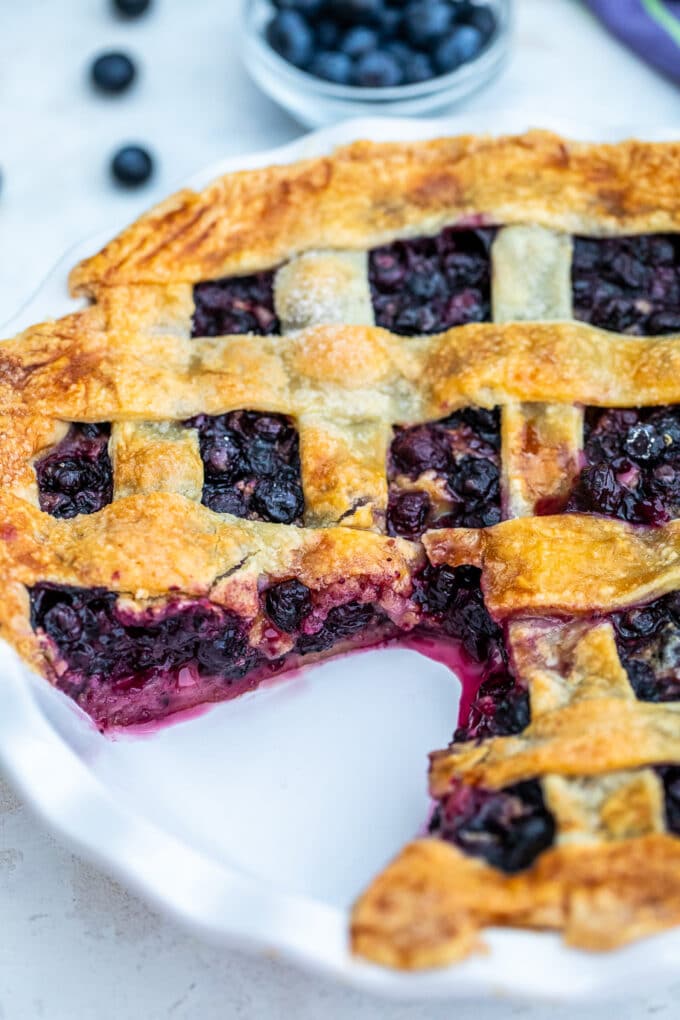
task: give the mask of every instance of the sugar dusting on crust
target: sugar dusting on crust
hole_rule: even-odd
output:
[[[286,263],[277,274],[275,284],[275,303],[285,333],[324,324],[373,325],[373,312],[367,278],[367,255],[362,252],[319,251],[306,253]]]

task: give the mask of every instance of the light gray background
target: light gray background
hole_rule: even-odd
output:
[[[68,246],[104,227],[114,231],[192,172],[225,155],[270,147],[297,137],[302,129],[254,88],[239,62],[238,0],[155,0],[155,14],[138,22],[122,24],[109,17],[107,0],[2,0],[0,7],[0,165],[4,178],[0,201],[0,323],[12,315]],[[389,1004],[313,979],[279,962],[248,957],[203,944],[151,910],[95,868],[63,849],[40,825],[0,778],[0,1020],[46,1017],[50,1020],[138,1020],[261,1018],[428,1020],[510,1017],[595,1020],[606,1010],[503,1004]],[[677,125],[680,121],[680,94],[608,38],[577,0],[518,0],[518,33],[513,59],[501,78],[466,104],[474,130],[474,111],[505,107],[587,123]],[[101,47],[121,46],[138,56],[142,74],[133,95],[111,100],[93,95],[85,79],[89,59]],[[107,179],[108,155],[129,139],[149,143],[159,158],[154,184],[130,195],[116,191]],[[676,985],[615,1006],[619,1020],[680,1011],[680,976]]]

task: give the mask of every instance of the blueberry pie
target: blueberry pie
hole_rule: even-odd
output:
[[[72,289],[91,303],[63,320],[40,324],[0,346],[0,558],[4,579],[0,634],[106,732],[254,689],[265,678],[329,655],[419,632],[447,645],[462,684],[461,711],[450,746],[431,755],[429,832],[409,845],[359,899],[352,916],[354,952],[387,965],[410,968],[442,965],[474,951],[487,924],[559,929],[573,945],[602,950],[680,922],[680,170],[680,144],[583,145],[534,131],[515,138],[458,138],[411,144],[356,143],[326,158],[227,176],[198,194],[186,191],[168,199],[72,272]]]

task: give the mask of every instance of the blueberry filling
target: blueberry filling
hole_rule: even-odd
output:
[[[680,766],[674,765],[659,766],[656,771],[661,779],[664,791],[666,823],[668,830],[676,835],[680,835]]]
[[[138,612],[125,609],[115,593],[101,588],[85,589],[42,582],[30,590],[32,626],[53,641],[66,668],[54,667],[62,687],[77,697],[93,677],[115,689],[144,687],[150,676],[175,672],[187,663],[196,663],[199,674],[239,677],[265,660],[248,643],[246,623],[233,613],[205,601],[169,601],[165,606]],[[529,724],[527,693],[515,685],[509,667],[501,630],[490,618],[481,594],[479,569],[429,566],[414,579],[413,602],[421,607],[424,630],[454,638],[464,670],[472,675],[475,686],[463,727],[456,733],[456,739],[474,739],[515,732]],[[355,600],[329,606],[328,591],[314,592],[294,578],[273,584],[261,593],[264,613],[280,632],[293,636],[292,651],[298,655],[317,653],[360,635],[394,635],[398,630],[379,605]],[[284,660],[272,660],[277,670]]]
[[[390,491],[387,513],[387,530],[390,535],[414,539],[420,535],[427,529],[432,510],[430,498],[426,492],[419,491],[409,492]]]
[[[646,605],[613,614],[611,618],[614,627],[619,655],[637,697],[642,701],[663,702],[680,700],[680,593],[674,592]]]
[[[311,593],[308,587],[295,579],[291,579],[272,586],[265,592],[265,608],[268,616],[280,631],[291,634],[299,628],[303,620],[311,610]]]
[[[585,463],[566,506],[568,511],[605,514],[638,524],[660,525],[680,515],[680,405],[670,405],[656,408],[616,409],[590,408],[586,411],[583,455]]]
[[[483,858],[487,863],[508,873],[518,872],[530,866],[539,854],[552,845],[555,835],[555,825],[553,817],[546,807],[539,782],[535,780],[528,780],[497,791],[473,787],[458,782],[452,791],[437,806],[429,827],[431,833],[454,844],[468,854]]]
[[[520,733],[530,722],[529,692],[513,678],[501,627],[488,614],[481,589],[481,570],[472,567],[427,566],[419,577],[416,597],[425,612],[425,626],[453,638],[460,651],[462,672],[475,680],[476,687],[469,705],[462,705],[462,716],[453,740],[461,741]]]
[[[192,322],[192,337],[209,337],[251,333],[261,335],[280,334],[280,324],[274,309],[273,270],[240,277],[229,277],[222,279],[197,283],[194,287],[194,297],[195,309]]]
[[[40,509],[58,518],[71,518],[77,515],[94,513],[112,501],[113,479],[112,466],[108,450],[110,427],[109,423],[95,424],[76,423],[71,425],[67,434],[50,452],[36,462],[35,466],[38,485]]]
[[[436,236],[397,241],[369,252],[369,277],[376,324],[401,335],[425,335],[440,332],[465,323],[489,321],[491,296],[490,249],[495,232],[492,228],[468,230],[448,228]]]
[[[456,740],[481,739],[520,732],[529,724],[530,716],[528,693],[512,676],[501,628],[492,620],[485,606],[480,584],[481,571],[472,567],[428,566],[414,580],[414,600],[423,613],[421,629],[451,638],[458,652],[460,669],[472,683],[471,700],[464,708],[464,715],[455,736]],[[263,596],[265,613],[278,629],[296,637],[295,652],[303,655],[327,650],[342,641],[364,632],[384,627],[390,623],[384,612],[373,604],[354,601],[332,607],[326,614],[320,627],[314,620],[315,603],[322,604],[306,585],[292,578],[267,588]]]
[[[300,523],[304,505],[300,469],[299,436],[291,420],[282,415],[266,414],[250,411],[236,411],[216,416],[200,415],[184,423],[198,430],[200,451],[205,470],[202,502],[214,511],[247,518],[286,524]]]
[[[387,622],[385,614],[374,606],[367,603],[352,602],[332,608],[328,613],[321,628],[317,631],[309,634],[301,633],[297,640],[296,651],[301,654],[307,654],[324,651],[342,641],[350,638],[374,626]]]
[[[575,237],[572,270],[574,312],[575,318],[612,331],[637,335],[661,335],[680,331],[680,235],[659,234],[611,238]]]
[[[171,601],[160,607],[137,611],[127,610],[114,592],[101,588],[88,589],[42,582],[29,590],[32,628],[49,639],[57,653],[53,668],[57,686],[79,703],[103,726],[120,723],[128,724],[158,718],[189,705],[227,697],[258,685],[262,677],[285,668],[287,656],[272,657],[249,644],[250,624],[235,613],[208,601]],[[376,605],[356,602],[333,606],[320,621],[313,620],[312,592],[304,585],[292,579],[266,589],[263,599],[266,613],[281,631],[293,634],[292,654],[303,655],[323,651],[365,633],[387,633],[389,619]]]
[[[218,676],[227,681],[241,678],[257,664],[258,654],[249,644],[246,623],[235,614],[215,605],[198,602],[166,604],[160,614],[149,610],[140,615],[126,612],[119,606],[116,594],[103,588],[88,589],[42,583],[30,589],[31,625],[52,639],[66,665],[66,671],[59,675],[58,685],[76,699],[86,690],[89,682],[95,679],[116,690],[140,688],[154,675],[175,673],[184,666],[193,665],[200,675]]]
[[[501,518],[500,491],[500,409],[464,408],[437,422],[405,428],[396,428],[388,459],[389,497],[387,515],[388,534],[416,539],[428,527],[483,527],[498,523]],[[428,483],[439,481],[437,505],[433,505],[433,498],[425,491],[410,486],[427,473]],[[404,489],[405,479],[410,485]]]
[[[330,607],[319,626],[313,620],[314,602],[313,595],[308,587],[294,579],[272,585],[264,594],[264,606],[266,614],[279,630],[297,637],[293,650],[301,655],[324,651],[343,641],[389,622],[385,613],[373,604],[354,601]]]

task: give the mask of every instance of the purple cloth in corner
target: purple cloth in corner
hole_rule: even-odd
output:
[[[600,20],[623,42],[643,59],[680,85],[680,0],[586,0],[587,4]]]

